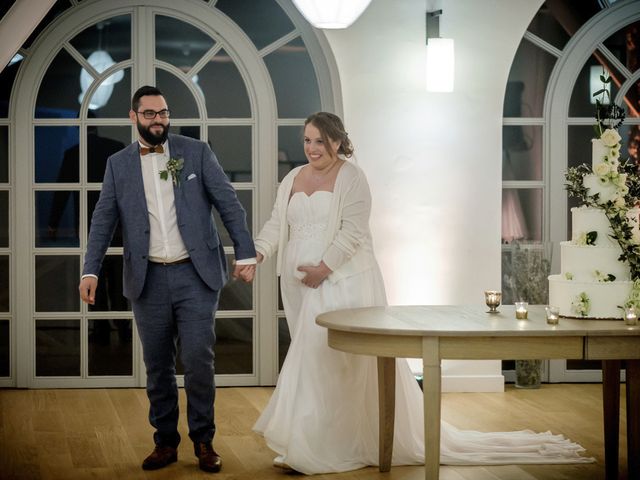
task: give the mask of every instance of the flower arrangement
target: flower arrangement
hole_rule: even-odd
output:
[[[576,245],[585,246],[594,246],[597,238],[597,231],[590,231],[588,232],[582,232],[578,237],[575,242]]]
[[[591,307],[591,303],[589,297],[585,292],[581,292],[572,302],[571,306],[574,313],[575,313],[579,316],[586,316],[589,314]]]
[[[637,220],[631,211],[638,203],[640,196],[640,179],[636,166],[628,160],[620,160],[621,138],[617,130],[623,123],[625,114],[623,109],[614,104],[606,105],[603,100],[608,96],[607,84],[611,82],[611,78],[604,74],[600,77],[604,87],[593,95],[602,97],[596,100],[596,124],[594,128],[597,138],[594,147],[595,157],[593,167],[586,164],[570,168],[566,174],[566,187],[569,195],[578,198],[583,205],[602,209],[609,221],[614,238],[622,250],[619,260],[629,265],[631,278],[634,282],[631,294],[624,306],[633,306],[640,307],[640,243]],[[590,308],[588,297],[583,292],[572,304],[578,314]],[[612,281],[609,276],[602,274],[602,281]]]
[[[180,173],[184,165],[184,159],[171,158],[166,164],[166,169],[159,172],[160,178],[163,180],[167,180],[170,172],[172,178],[173,184],[178,187],[180,183]]]

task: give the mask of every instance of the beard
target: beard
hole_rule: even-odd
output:
[[[137,128],[138,132],[142,139],[152,146],[159,145],[165,142],[168,136],[169,129],[170,123],[166,125],[159,123],[154,123],[146,127],[137,120]],[[164,128],[160,134],[156,134],[151,131],[151,128],[155,126],[160,126]]]

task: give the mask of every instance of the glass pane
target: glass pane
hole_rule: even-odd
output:
[[[80,301],[77,287],[80,279],[80,257],[76,255],[63,256],[43,255],[37,255],[35,259],[36,265],[36,311],[43,312],[61,311],[80,312]]]
[[[111,319],[88,320],[88,372],[89,376],[120,375],[132,376],[133,370],[132,323],[130,319]]]
[[[542,126],[503,126],[503,180],[542,180]]]
[[[200,126],[179,126],[171,125],[170,128],[170,133],[183,135],[192,138],[199,140],[201,139],[200,134]]]
[[[128,113],[131,107],[131,72],[129,68],[117,71],[102,81],[100,85],[94,92],[89,103],[89,118],[123,118],[128,117]],[[79,98],[79,102],[83,100],[84,92]]]
[[[625,110],[626,118],[636,118],[640,117],[640,82],[638,82],[634,85],[632,85],[630,89],[626,92],[622,105]]]
[[[611,53],[624,65],[633,73],[640,67],[638,48],[637,42],[640,38],[640,20],[627,25],[604,41],[604,44]]]
[[[160,15],[156,15],[155,20],[156,58],[177,67],[186,73],[201,59],[203,55],[213,47],[215,40],[194,26],[179,20],[166,16]]]
[[[278,303],[278,310],[283,312],[284,308],[282,299],[281,286],[281,285],[278,277],[276,277],[274,281],[277,283]]]
[[[239,280],[231,279],[223,288],[220,295],[218,310],[251,310],[253,307],[253,291],[252,284]],[[233,271],[233,265],[234,255],[226,255],[229,273]]]
[[[542,235],[542,189],[503,189],[502,198],[502,243],[510,243],[515,240],[537,241],[541,241]]]
[[[65,50],[61,50],[50,65],[40,85],[36,103],[35,118],[75,118],[79,116],[79,104],[78,99],[81,92],[80,83],[81,66]]]
[[[278,181],[280,182],[286,175],[290,171],[297,166],[306,164],[307,160],[304,154],[302,139],[303,139],[303,126],[280,126],[278,129]]]
[[[1,320],[0,323],[0,377],[8,377],[11,375],[10,360],[10,322],[6,320]]]
[[[215,320],[216,343],[214,347],[215,353],[215,373],[218,375],[233,374],[249,374],[253,373],[253,318],[219,318]]]
[[[601,89],[603,85],[598,78],[603,72],[601,61],[606,61],[600,52],[598,51],[589,58],[581,70],[575,82],[571,97],[569,108],[569,117],[582,117],[595,118],[595,99],[592,94]],[[610,84],[610,99],[614,99],[618,92],[619,83],[615,79],[622,79],[621,74],[607,64],[606,69],[613,78],[613,80]],[[591,80],[592,70],[593,66],[594,81]],[[609,103],[608,98],[606,103]]]
[[[87,191],[87,222],[88,228],[87,237],[90,230],[92,216],[100,194],[100,191]],[[121,227],[120,222],[118,222],[111,242],[110,247],[123,247],[122,235],[122,231]]]
[[[8,126],[0,126],[0,183],[8,183],[8,161],[9,155],[8,130]]]
[[[59,191],[35,191],[35,243],[36,247],[79,247],[79,191],[61,190]]]
[[[246,4],[237,0],[217,0],[215,7],[231,18],[247,35],[253,42],[258,50],[272,43],[279,38],[292,31],[295,27],[285,13],[274,0],[253,0],[251,3],[251,8],[247,8]]]
[[[171,113],[171,118],[198,118],[200,117],[195,100],[192,94],[182,82],[182,81],[170,73],[160,69],[156,69],[156,85],[163,93]]]
[[[35,183],[77,183],[79,179],[79,164],[77,154],[77,150],[79,143],[79,128],[75,126],[35,126]]]
[[[7,66],[0,72],[0,118],[7,118],[8,116],[9,104],[11,91],[19,68],[22,64],[21,62],[17,62]]]
[[[36,376],[80,376],[80,320],[36,320]]]
[[[11,287],[9,273],[10,273],[9,266],[10,268],[9,255],[2,255],[0,258],[0,312],[10,312],[10,295]]]
[[[252,216],[252,191],[248,190],[237,190],[236,192],[239,200],[245,210],[247,223],[250,232],[253,233]],[[217,228],[219,234],[223,244],[223,246],[233,246],[233,243],[219,216],[219,215],[215,208],[213,210]]]
[[[291,339],[290,338],[290,334],[287,322],[285,317],[278,317],[278,353],[279,367],[278,371],[281,370],[289,348]]]
[[[131,130],[130,126],[89,126],[87,129],[87,182],[102,183],[106,167],[108,157],[122,149],[131,142]],[[75,154],[77,155],[77,149]]]
[[[0,248],[9,248],[9,191],[0,191]]]
[[[207,114],[209,118],[218,118],[222,117],[235,118],[251,118],[251,106],[244,81],[232,59],[224,50],[220,50],[192,79],[204,96],[207,108]]]
[[[546,1],[542,8],[548,8],[551,14],[567,33],[569,36],[573,36],[589,19],[601,11],[604,2],[600,0],[581,0],[578,2],[572,2],[568,3],[555,1]]]
[[[209,142],[219,161],[231,182],[252,182],[252,151],[251,126],[213,126],[208,129],[209,135]]]
[[[527,29],[527,30],[559,49],[562,50],[568,41],[570,36],[558,20],[555,15],[561,14],[561,12],[554,12],[545,1],[538,11]]]
[[[121,255],[106,255],[103,261],[102,268],[99,274],[99,280],[96,292],[95,304],[88,306],[89,311],[130,311],[131,309],[129,302],[123,295],[123,263]]]
[[[522,39],[512,64],[505,93],[505,98],[503,108],[503,117],[542,117],[546,89],[550,75],[557,58],[526,40]]]
[[[312,63],[306,48],[301,38],[297,38],[266,56],[264,59],[272,79],[276,95],[278,110],[278,117],[283,118],[305,118],[312,113],[320,110],[320,97],[317,80]]]
[[[502,247],[502,283],[501,288],[503,305],[512,304],[516,301],[526,301],[532,304],[548,304],[548,277],[551,273],[551,266],[553,251],[553,242],[515,242],[511,245]]]
[[[131,19],[129,14],[114,17],[101,21],[87,28],[73,38],[70,42],[85,58],[89,59],[94,52],[98,51],[107,53],[113,62],[117,63],[131,58]],[[112,65],[108,64],[105,69]],[[93,65],[95,69],[97,65]]]
[[[630,159],[636,164],[640,163],[640,126],[628,126],[627,128],[629,132],[625,140],[623,136],[623,145],[626,144],[626,149]],[[625,153],[623,148],[623,155]],[[620,129],[623,130],[624,126]]]

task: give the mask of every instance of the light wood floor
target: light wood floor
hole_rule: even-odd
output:
[[[181,416],[180,432],[183,438],[177,463],[157,472],[144,472],[140,467],[141,461],[152,449],[152,430],[147,421],[148,402],[143,389],[30,390],[10,390],[0,390],[0,479],[195,479],[212,477],[198,469],[188,436],[184,412]],[[596,384],[555,385],[544,385],[540,390],[517,390],[508,385],[505,393],[483,393],[443,394],[442,418],[461,428],[494,431],[530,428],[537,431],[550,430],[561,433],[582,444],[598,463],[566,466],[441,467],[441,480],[547,480],[604,479],[601,386]],[[212,478],[223,480],[289,480],[292,476],[272,467],[273,454],[265,445],[264,440],[250,430],[274,389],[256,387],[252,388],[218,388],[215,414],[218,428],[214,445],[223,458],[223,471]],[[342,474],[314,476],[318,480],[423,480],[423,467],[394,467],[390,473],[380,474],[375,467]],[[626,479],[626,442],[621,438],[621,479]],[[186,411],[184,394],[181,390],[181,413]],[[621,406],[624,411],[624,389]],[[622,438],[626,429],[621,425]]]

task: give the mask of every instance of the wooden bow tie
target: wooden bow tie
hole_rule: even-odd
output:
[[[159,146],[151,147],[140,147],[140,154],[142,155],[146,155],[150,153],[164,153],[164,149],[162,145],[157,145]]]

